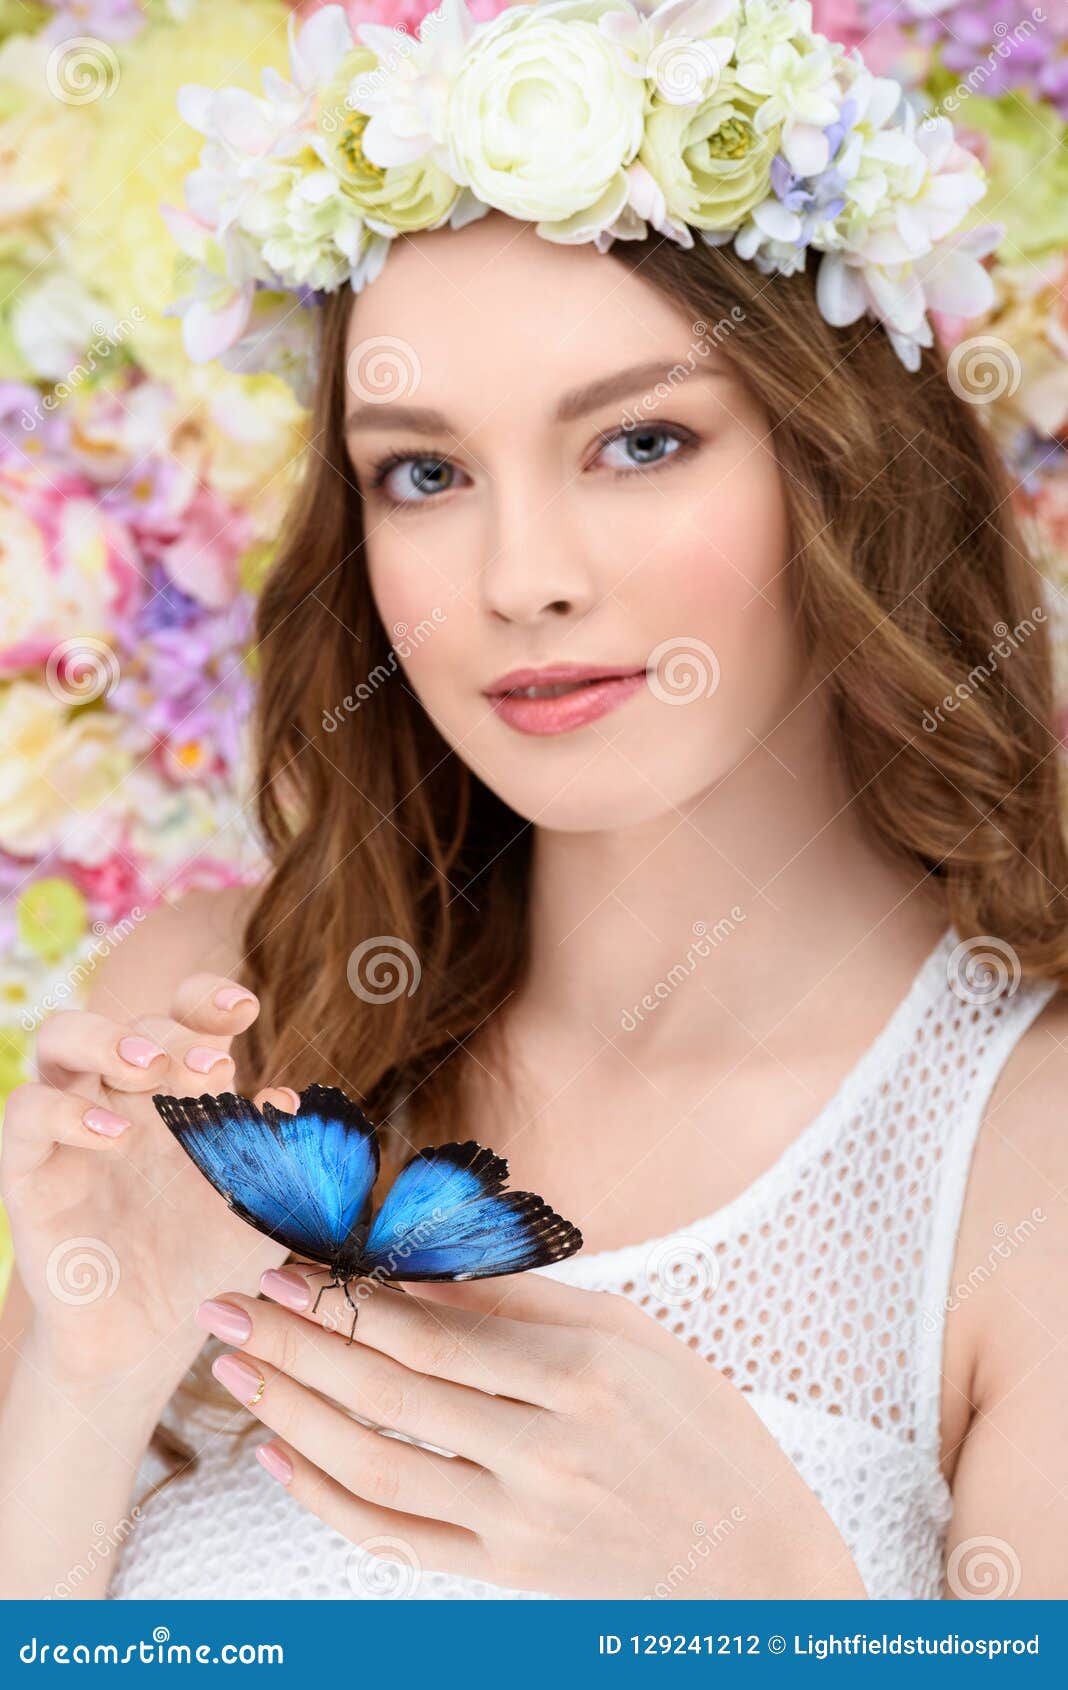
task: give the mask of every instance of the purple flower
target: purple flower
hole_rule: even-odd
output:
[[[48,0],[54,11],[54,17],[43,32],[46,39],[52,42],[59,42],[72,37],[94,37],[99,40],[120,42],[129,40],[141,31],[146,21],[141,0]]]
[[[834,221],[845,205],[845,184],[840,173],[832,167],[856,116],[856,102],[848,97],[843,103],[838,119],[823,128],[830,147],[830,165],[816,176],[803,177],[792,171],[783,155],[777,153],[771,162],[770,177],[772,190],[784,207],[802,218],[802,228],[794,243],[798,247],[808,245],[816,225],[824,221]]]
[[[176,779],[208,779],[221,770],[236,771],[242,755],[241,731],[250,711],[253,687],[242,657],[252,626],[253,596],[241,593],[223,612],[206,614],[200,605],[198,618],[152,628],[109,698],[109,705],[162,745],[166,770]]]
[[[149,638],[154,634],[166,630],[183,628],[204,614],[204,607],[172,581],[162,563],[155,562],[147,567],[148,595],[135,624],[134,642]]]
[[[1064,0],[1046,0],[1044,21],[1036,21],[1030,0],[949,0],[936,13],[922,0],[867,0],[865,10],[873,32],[890,19],[908,24],[917,39],[929,46],[939,46],[942,64],[966,81],[970,93],[993,98],[1015,89],[1049,100],[1063,118],[1068,120],[1068,3]]]

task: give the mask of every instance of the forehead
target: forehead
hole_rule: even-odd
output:
[[[527,405],[554,405],[561,392],[605,372],[662,356],[669,363],[685,357],[694,337],[690,311],[590,244],[566,246],[538,237],[533,226],[493,213],[461,230],[441,229],[396,241],[379,276],[354,298],[347,330],[346,355],[351,369],[375,355],[376,346],[418,371],[419,402],[450,405],[450,411],[518,394]]]

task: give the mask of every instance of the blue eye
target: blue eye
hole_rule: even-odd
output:
[[[458,472],[455,466],[446,460],[430,456],[405,456],[397,455],[385,461],[375,472],[373,483],[375,488],[382,488],[390,499],[397,503],[425,502],[436,494],[447,491],[455,484]]]
[[[608,466],[624,473],[645,468],[654,468],[667,458],[676,454],[686,443],[678,433],[663,426],[644,425],[620,432],[606,439],[598,456],[604,457],[613,452],[619,454],[613,463],[609,458]]]
[[[398,451],[390,454],[375,467],[371,476],[371,489],[382,492],[389,504],[397,508],[429,503],[434,497],[469,483],[466,473],[447,458],[430,454]],[[594,463],[605,462],[616,476],[632,474],[641,470],[654,470],[669,459],[696,449],[697,437],[675,425],[647,424],[617,431],[603,437]]]

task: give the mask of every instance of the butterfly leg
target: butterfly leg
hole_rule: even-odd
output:
[[[354,1340],[355,1330],[359,1312],[358,1306],[350,1294],[349,1281],[345,1280],[344,1285],[345,1297],[354,1312],[354,1316],[348,1342],[350,1345]]]
[[[333,1277],[328,1283],[324,1283],[324,1286],[320,1288],[311,1311],[313,1316],[316,1312],[323,1293],[327,1289],[338,1288],[342,1282]],[[322,1270],[326,1272],[332,1270]]]

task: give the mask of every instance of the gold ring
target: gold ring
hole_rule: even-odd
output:
[[[259,1385],[253,1397],[248,1402],[247,1406],[255,1406],[261,1399],[265,1390],[266,1382],[262,1374],[257,1371],[257,1376],[259,1380]]]

